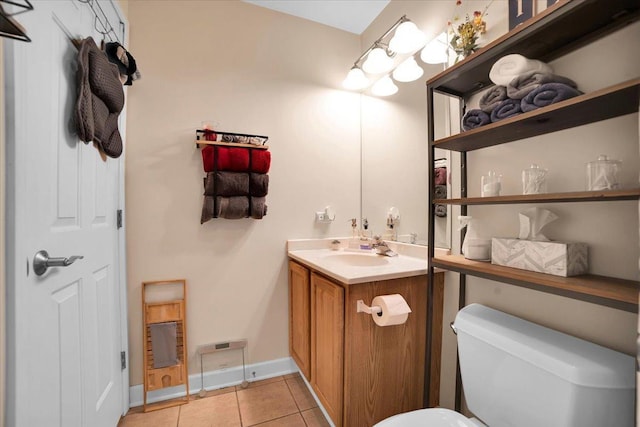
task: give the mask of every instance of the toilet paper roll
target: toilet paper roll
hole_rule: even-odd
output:
[[[372,316],[375,323],[379,326],[386,326],[397,325],[405,323],[411,310],[405,299],[399,294],[388,295],[376,296],[372,301],[372,306],[377,306],[382,309],[382,313],[373,313]]]

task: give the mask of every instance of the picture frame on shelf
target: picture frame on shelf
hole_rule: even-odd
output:
[[[535,14],[535,0],[509,0],[508,7],[508,14],[509,30],[514,29],[518,25],[533,17]],[[553,0],[548,0],[549,3]]]

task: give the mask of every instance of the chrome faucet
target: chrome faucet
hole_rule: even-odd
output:
[[[375,250],[376,254],[388,256],[396,256],[397,253],[390,249],[385,241],[380,238],[382,237],[376,234],[373,238],[372,248]]]

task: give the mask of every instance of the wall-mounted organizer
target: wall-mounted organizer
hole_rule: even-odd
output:
[[[201,219],[201,225],[213,218],[236,219],[248,218],[261,219],[267,214],[266,197],[268,193],[269,179],[268,173],[271,165],[271,154],[266,144],[267,136],[221,132],[206,130],[196,130],[196,146],[202,148],[203,168],[206,175],[204,179],[204,198]]]
[[[14,16],[27,11],[33,10],[33,6],[29,0],[18,1],[0,0],[0,36],[3,37],[28,42],[32,40],[27,36],[25,28],[12,18]],[[1,4],[3,3],[15,6],[19,8],[17,12],[11,13],[6,13]]]
[[[640,200],[640,188],[635,187],[622,190],[590,191],[480,197],[467,197],[467,152],[534,137],[638,112],[640,93],[640,79],[634,79],[620,83],[474,129],[436,140],[433,117],[435,92],[460,99],[462,107],[471,96],[492,85],[489,76],[490,69],[499,58],[516,52],[528,58],[534,58],[547,62],[567,54],[612,32],[640,19],[640,4],[635,0],[603,1],[574,0],[560,0],[547,9],[470,56],[427,81],[429,157],[429,174],[434,175],[435,148],[460,152],[460,198],[439,198],[432,182],[429,191],[428,296],[427,327],[430,332],[435,324],[431,317],[434,269],[439,268],[459,273],[459,309],[466,305],[466,276],[473,276],[589,302],[630,312],[638,313],[638,297],[639,283],[635,280],[587,274],[570,277],[561,277],[466,259],[460,255],[434,256],[434,221],[437,205],[460,205],[461,215],[467,215],[467,206],[543,203],[574,203],[589,202],[612,203],[621,200]],[[456,381],[456,410],[461,408],[461,377],[458,369]],[[430,365],[431,349],[434,344],[427,338],[427,365]],[[428,370],[424,381],[427,385],[430,379]]]
[[[144,412],[151,411],[188,403],[189,399],[189,390],[187,360],[186,295],[186,281],[182,279],[144,282],[142,283],[143,335]],[[184,386],[186,393],[184,398],[151,404],[148,404],[148,393],[156,390],[176,386]]]

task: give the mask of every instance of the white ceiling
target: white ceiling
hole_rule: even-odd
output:
[[[330,26],[359,35],[364,31],[386,6],[390,0],[243,0],[243,1],[260,6],[309,20]]]

